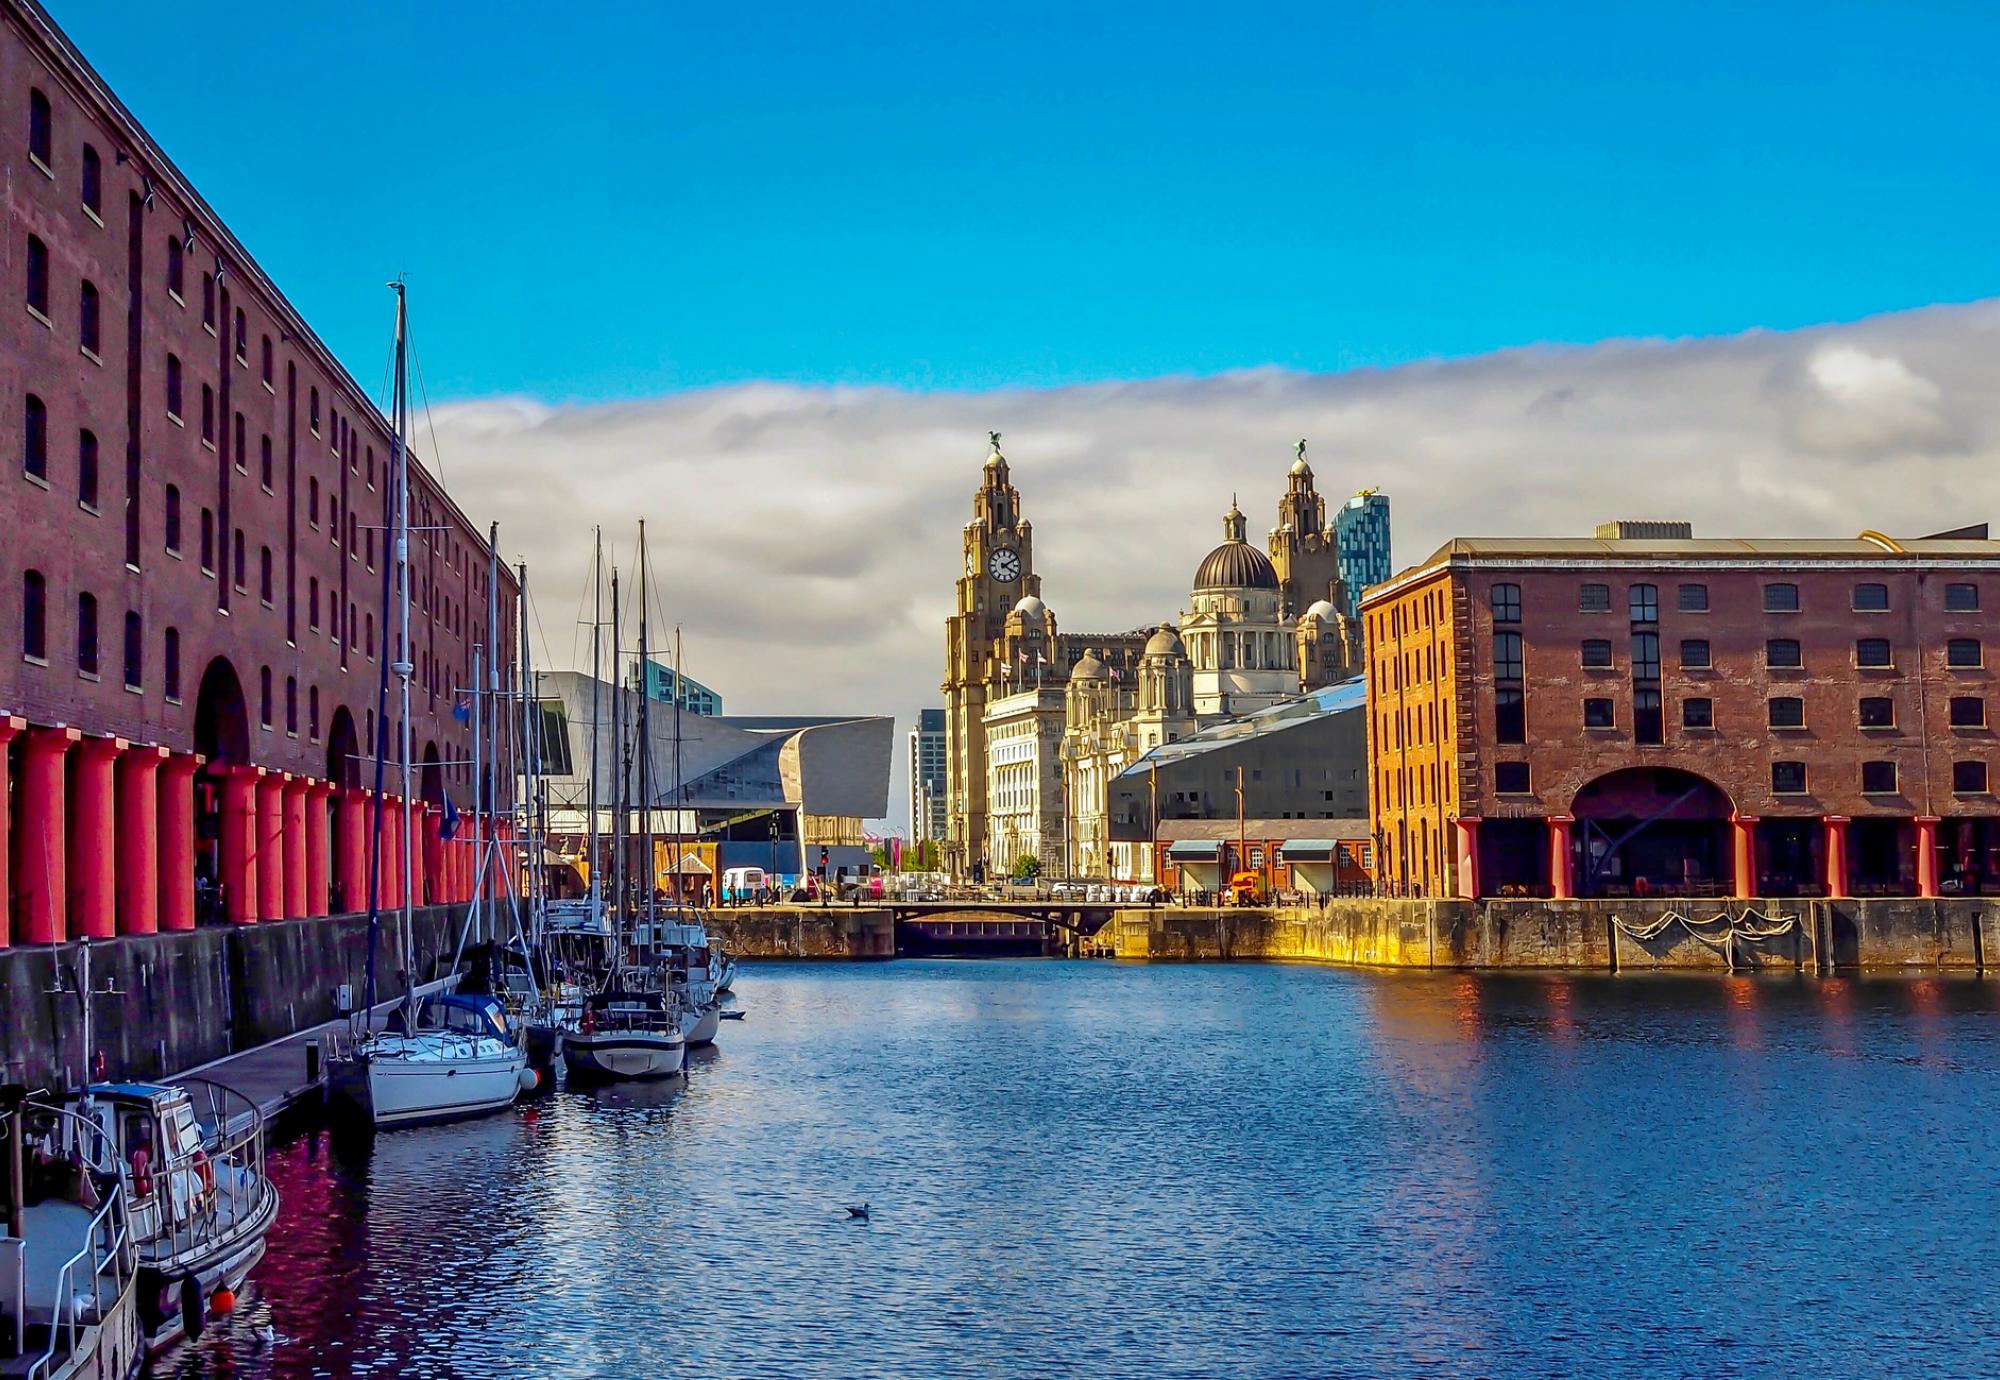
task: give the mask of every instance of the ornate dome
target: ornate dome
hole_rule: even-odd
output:
[[[1185,649],[1175,629],[1169,624],[1163,624],[1149,639],[1144,649],[1144,656],[1149,657],[1186,657]]]
[[[1338,619],[1338,612],[1328,601],[1323,599],[1314,602],[1305,611],[1302,617],[1307,618],[1316,618],[1325,623],[1332,623]]]
[[[1041,623],[1048,615],[1047,606],[1037,595],[1026,595],[1014,605],[1012,612],[1020,615],[1027,620]]]
[[[1106,679],[1107,674],[1105,665],[1093,651],[1087,651],[1072,669],[1070,675],[1071,682]]]
[[[1194,583],[1196,589],[1241,588],[1277,590],[1279,581],[1272,563],[1265,554],[1239,538],[1227,541],[1210,552],[1198,568]]]

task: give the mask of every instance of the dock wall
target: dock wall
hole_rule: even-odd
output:
[[[708,928],[734,956],[762,959],[892,959],[896,952],[895,924],[889,910],[870,907],[802,906],[787,908],[722,908],[709,913]]]
[[[91,944],[94,1037],[114,1077],[151,1078],[181,1072],[336,1017],[335,989],[348,984],[357,1005],[364,998],[368,944],[365,915],[201,928],[191,932],[115,938]],[[78,944],[0,949],[0,1081],[66,1085],[81,1080],[90,1059],[82,1044]],[[448,965],[466,914],[462,906],[415,911],[418,982],[427,981]],[[378,999],[391,999],[404,990],[392,927],[385,924],[377,974]]]

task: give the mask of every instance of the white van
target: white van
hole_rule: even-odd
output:
[[[727,869],[723,872],[721,882],[723,900],[740,902],[747,899],[754,899],[770,885],[768,873],[761,867],[737,867]]]

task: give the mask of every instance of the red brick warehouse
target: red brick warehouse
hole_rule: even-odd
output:
[[[1684,523],[1628,523],[1600,527],[1597,538],[1460,538],[1367,594],[1371,814],[1386,881],[1420,895],[1912,895],[2000,892],[2000,804],[1996,804],[1992,610],[2000,600],[2000,547],[1982,527],[1903,541],[1868,531],[1851,540],[1695,540]]]
[[[376,408],[234,236],[37,5],[0,0],[0,155],[7,169],[0,391],[0,580],[0,838],[0,946],[187,928],[211,918],[243,923],[364,909],[377,682],[394,642],[379,613],[388,566],[391,434]],[[466,900],[472,888],[470,842],[439,838],[444,798],[471,809],[470,729],[451,714],[455,690],[470,683],[473,646],[488,642],[488,544],[432,475],[411,465],[412,736],[421,757],[421,848],[411,860],[419,901]],[[503,570],[497,589],[500,660],[513,665],[515,583]],[[385,861],[384,903],[397,903],[401,869],[393,854]]]

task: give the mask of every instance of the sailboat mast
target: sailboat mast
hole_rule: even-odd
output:
[[[600,909],[602,891],[598,852],[598,804],[597,787],[600,756],[600,695],[602,683],[600,640],[603,616],[602,603],[603,588],[601,527],[597,527],[595,533],[592,568],[593,604],[591,631],[591,711],[589,741],[589,764],[586,789],[587,809],[587,857],[589,893],[593,920]]]
[[[400,790],[402,941],[406,994],[413,1013],[415,1007],[412,878],[412,818],[410,809],[411,697],[410,623],[408,485],[407,307],[405,286],[399,279],[394,286],[397,298],[397,317],[395,347],[394,435],[393,439],[395,574],[398,590],[397,658],[392,668],[399,681],[398,759]]]
[[[650,927],[654,913],[655,873],[653,814],[655,795],[651,765],[650,716],[650,669],[648,639],[649,587],[645,523],[642,518],[639,522],[639,570],[641,610],[638,633],[638,678],[639,690],[637,735],[641,757],[639,774],[642,815],[642,855],[644,871],[644,917]]]
[[[612,836],[613,909],[615,914],[623,907],[625,876],[624,836],[628,820],[626,814],[624,756],[625,727],[623,713],[620,656],[621,629],[618,573],[614,566],[611,575],[611,694],[615,727],[613,763],[616,786],[616,800]]]
[[[532,667],[532,650],[528,630],[528,568],[524,560],[517,565],[519,593],[519,646],[515,673],[524,728],[523,765],[526,787],[528,848],[527,893],[532,926],[538,930],[541,912],[538,903],[544,878],[544,823],[541,817],[540,771],[543,727]]]
[[[684,822],[682,813],[684,789],[682,776],[681,725],[682,703],[686,695],[682,667],[681,629],[677,625],[674,631],[674,687],[672,764],[674,783],[674,868],[677,879],[683,865],[683,838]]]
[[[514,888],[511,882],[503,883],[499,870],[509,863],[503,858],[498,815],[502,799],[500,744],[501,705],[499,665],[502,655],[499,628],[497,525],[490,524],[487,584],[488,635],[486,664],[489,700],[489,712],[486,720],[487,742],[486,779],[490,781],[487,830],[493,880],[492,901],[485,918],[485,936],[489,941],[498,938],[499,928],[497,910],[503,897],[511,900]]]

